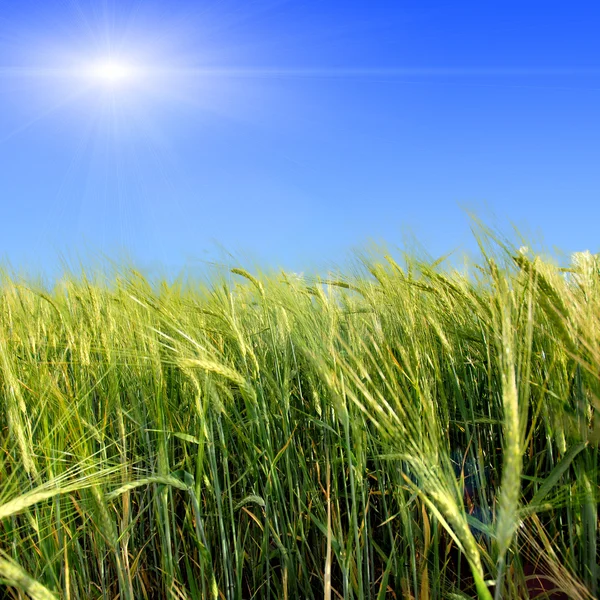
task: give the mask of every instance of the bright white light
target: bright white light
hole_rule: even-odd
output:
[[[89,74],[92,79],[107,86],[116,86],[134,78],[135,74],[135,70],[128,64],[114,61],[106,61],[104,62],[99,62],[91,67]]]

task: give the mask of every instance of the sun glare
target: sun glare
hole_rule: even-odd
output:
[[[125,63],[113,61],[103,61],[92,66],[89,73],[90,77],[95,81],[111,87],[117,85],[124,83],[135,77],[135,71],[131,66]]]

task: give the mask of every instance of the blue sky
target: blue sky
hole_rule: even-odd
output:
[[[476,210],[486,219],[515,224],[529,236],[568,252],[586,249],[599,252],[600,190],[600,36],[600,8],[591,2],[560,2],[266,1],[25,0],[19,3],[2,2],[0,21],[0,257],[17,267],[56,273],[62,256],[116,256],[126,251],[140,266],[172,272],[223,256],[224,249],[244,260],[301,271],[342,261],[348,250],[377,240],[400,246],[410,230],[434,256],[454,249],[471,250],[474,246],[464,208]],[[125,65],[135,75],[112,84],[82,75],[107,59]]]

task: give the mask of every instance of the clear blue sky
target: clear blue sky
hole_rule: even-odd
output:
[[[407,228],[435,255],[458,247],[473,248],[463,206],[516,223],[526,232],[566,251],[600,250],[598,230],[600,219],[600,5],[594,2],[510,1],[496,2],[360,1],[236,1],[52,0],[3,1],[0,14],[0,256],[14,265],[55,273],[61,254],[115,255],[124,248],[142,266],[162,265],[172,271],[218,255],[221,247],[269,266],[281,265],[297,271],[342,260],[347,250],[377,239],[400,245]],[[126,65],[129,74],[111,83],[91,73],[103,60]]]

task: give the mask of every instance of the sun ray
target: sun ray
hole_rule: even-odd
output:
[[[3,144],[15,136],[20,134],[39,122],[47,118],[54,113],[58,112],[66,106],[75,102],[79,98],[84,94],[80,91],[77,92],[70,94],[54,104],[50,107],[42,111],[32,118],[21,124],[7,133],[0,137],[0,144]]]

